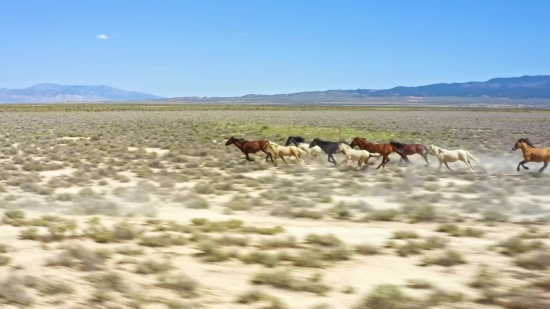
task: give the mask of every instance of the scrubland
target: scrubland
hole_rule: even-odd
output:
[[[317,308],[391,309],[412,308],[550,308],[550,193],[548,175],[536,173],[540,164],[527,164],[532,170],[517,173],[515,169],[522,153],[510,150],[518,138],[529,137],[537,146],[550,145],[550,125],[548,112],[467,110],[412,110],[365,108],[247,107],[153,106],[10,106],[1,108],[0,157],[0,307],[5,308]],[[411,165],[399,166],[399,157],[395,154],[385,169],[376,170],[377,160],[367,168],[356,172],[353,165],[336,169],[324,156],[303,159],[308,163],[302,167],[293,159],[276,163],[266,162],[263,152],[250,156],[256,160],[248,163],[237,147],[223,145],[231,135],[252,140],[261,138],[284,144],[288,135],[349,141],[356,135],[377,142],[395,141],[469,150],[480,162],[472,162],[476,170],[473,174],[460,162],[450,164],[454,171],[439,169],[437,159],[431,155],[428,167],[420,156],[410,156]]]

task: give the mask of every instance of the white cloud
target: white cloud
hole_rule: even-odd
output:
[[[108,36],[104,34],[100,34],[100,35],[95,36],[100,39],[109,39],[109,37]]]

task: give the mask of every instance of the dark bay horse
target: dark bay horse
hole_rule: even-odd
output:
[[[293,143],[298,147],[300,143],[305,143],[305,139],[303,137],[299,136],[289,136],[286,142],[285,146],[287,146]]]
[[[266,159],[270,158],[273,163],[273,158],[271,153],[267,149],[266,144],[267,146],[268,141],[264,140],[253,141],[249,141],[242,139],[235,138],[231,136],[224,145],[227,146],[233,144],[246,155],[246,160],[250,161],[254,161],[249,156],[250,153],[256,153],[261,151],[267,154]]]
[[[543,162],[543,168],[539,169],[539,173],[541,173],[545,170],[547,166],[550,161],[550,148],[537,148],[531,143],[529,139],[523,138],[517,141],[512,149],[514,151],[518,149],[521,149],[523,156],[524,160],[519,163],[517,167],[517,171],[520,172],[520,166],[527,170],[530,169],[523,164],[530,162]]]
[[[328,156],[328,162],[334,163],[334,165],[338,165],[337,164],[333,156],[337,151],[339,145],[345,142],[336,142],[324,141],[318,138],[314,138],[309,147],[310,148],[314,148],[312,147],[319,146]]]
[[[369,142],[364,139],[359,137],[355,137],[350,145],[352,148],[356,146],[363,150],[374,153],[378,153],[383,156],[383,160],[381,164],[376,168],[378,169],[383,166],[384,167],[390,161],[389,156],[392,152],[397,152],[406,163],[410,163],[406,155],[404,155],[401,151],[390,144],[377,144]]]
[[[421,155],[424,158],[428,165],[429,165],[430,161],[428,160],[428,156],[429,152],[427,147],[421,144],[407,144],[391,141],[390,140],[390,145],[399,150],[405,155],[407,156],[417,154]],[[401,159],[400,163],[404,160],[402,159]]]

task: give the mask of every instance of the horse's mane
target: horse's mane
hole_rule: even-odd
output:
[[[246,139],[242,138],[232,138],[235,140],[243,142],[241,141],[248,141]]]
[[[390,141],[390,144],[395,147],[401,149],[399,148],[403,148],[406,144],[398,142]]]
[[[530,147],[535,148],[536,148],[530,141],[528,138],[522,138],[517,141],[519,142],[524,142],[530,146]]]

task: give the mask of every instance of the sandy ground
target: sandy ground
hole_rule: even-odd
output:
[[[480,161],[472,163],[477,170],[471,174],[462,162],[452,163],[453,173],[443,167],[439,172],[437,158],[430,156],[431,163],[428,167],[420,156],[410,156],[413,165],[398,167],[399,156],[393,155],[387,169],[377,171],[374,164],[362,171],[353,171],[354,163],[338,169],[326,162],[326,157],[305,158],[306,166],[301,168],[294,159],[287,160],[291,164],[265,162],[263,154],[253,155],[255,162],[247,163],[234,146],[222,149],[228,153],[222,158],[214,156],[207,164],[199,157],[189,154],[181,155],[182,164],[169,160],[172,150],[156,147],[143,147],[135,144],[124,148],[130,154],[145,150],[144,159],[127,159],[136,165],[118,170],[115,177],[101,175],[82,185],[76,182],[83,168],[70,165],[54,170],[38,171],[21,171],[21,175],[35,175],[39,186],[48,187],[53,183],[67,181],[45,195],[22,186],[4,184],[2,193],[4,220],[10,211],[20,210],[25,213],[24,223],[18,226],[6,219],[0,227],[0,243],[8,246],[9,263],[0,267],[0,278],[36,276],[48,282],[64,282],[73,288],[71,292],[44,292],[28,284],[19,285],[32,300],[31,304],[21,304],[11,295],[21,293],[0,285],[1,308],[62,308],[261,308],[266,302],[245,304],[236,302],[237,297],[255,288],[278,298],[289,308],[353,308],[379,285],[392,283],[417,300],[439,290],[463,294],[463,298],[425,306],[436,308],[502,308],[504,303],[482,304],[476,302],[482,295],[481,289],[470,285],[482,265],[487,265],[497,278],[501,288],[522,287],[550,274],[547,268],[533,270],[517,266],[514,262],[518,256],[502,254],[499,243],[512,237],[520,236],[534,226],[539,237],[521,238],[523,242],[540,241],[542,245],[524,255],[547,252],[549,228],[542,219],[550,215],[550,199],[546,174],[539,178],[533,170],[516,173],[519,153],[504,153],[500,156],[479,151],[471,151]],[[252,227],[282,227],[284,231],[276,235],[263,235],[235,230],[205,233],[212,238],[223,236],[248,237],[250,241],[247,247],[221,243],[220,249],[232,254],[230,259],[217,262],[206,261],[196,254],[202,251],[192,232],[168,231],[187,238],[186,243],[154,247],[139,245],[140,236],[161,234],[155,224],[171,222],[195,228],[191,219],[203,218],[213,221],[237,219]],[[309,234],[334,235],[353,253],[345,260],[325,260],[322,268],[298,267],[285,260],[273,268],[257,264],[246,264],[238,257],[256,251],[261,240],[294,236],[302,248],[283,248],[263,251],[297,253],[301,250],[326,250],[305,242]],[[321,281],[331,289],[324,295],[266,285],[251,284],[251,278],[259,271],[290,270],[300,281],[320,273]],[[161,273],[137,274],[135,264],[147,260],[170,261],[173,267],[168,273],[182,273],[200,283],[194,296],[189,296],[159,285]],[[67,248],[76,244],[92,249],[105,249],[112,254],[98,270],[83,271],[73,267],[47,265]],[[74,232],[66,232],[60,240],[22,239],[21,234],[35,224],[31,221],[45,215],[74,220],[78,226]],[[396,231],[414,231],[418,236],[413,242],[436,236],[448,240],[447,246],[401,257],[390,243]],[[143,235],[130,239],[96,242],[86,231],[95,215],[108,230],[123,221],[145,231]],[[93,283],[88,276],[115,271],[119,273],[132,292],[119,293]],[[422,265],[425,258],[443,255],[449,248],[461,254],[467,263],[452,266]],[[442,223],[454,223],[461,229],[472,228],[484,232],[482,237],[454,237],[436,230]],[[286,207],[292,210],[306,210],[322,214],[323,218],[303,218],[293,215],[275,215],[274,210]],[[420,209],[433,205],[434,215],[415,223],[407,209]],[[378,211],[395,211],[398,215],[392,222],[373,219]],[[364,255],[355,252],[355,246],[366,244],[378,248],[378,254]],[[144,250],[140,256],[126,256],[115,251],[128,246]],[[56,137],[55,142],[89,143],[89,137]],[[433,288],[413,289],[408,286],[409,280],[429,281]],[[114,203],[119,211],[109,215],[99,206],[106,201]],[[142,160],[149,160],[153,175],[139,175]],[[17,151],[3,162],[7,165],[17,153],[24,153],[20,142],[9,146]],[[98,168],[108,168],[109,164],[96,165],[88,158],[94,168],[84,169],[86,175],[91,175]],[[210,206],[201,210],[191,206],[195,199],[207,202]],[[339,218],[333,213],[338,206],[350,212],[349,216]],[[236,204],[251,206],[244,210],[228,209],[234,199]],[[505,216],[506,220],[489,219],[490,211]],[[48,236],[48,224],[37,227],[39,234]],[[174,174],[188,176],[186,181],[170,179]],[[100,298],[97,293],[106,290],[110,297]],[[211,189],[204,191],[198,189],[204,182]],[[396,245],[405,244],[407,240],[393,239]],[[225,158],[233,161],[229,167],[223,166]],[[223,147],[218,140],[209,147]],[[327,201],[315,201],[320,196],[327,196]],[[529,225],[524,222],[536,220],[541,222]],[[150,299],[136,300],[136,294]],[[33,160],[40,160],[44,156],[34,155]],[[154,160],[164,165],[158,168]]]

